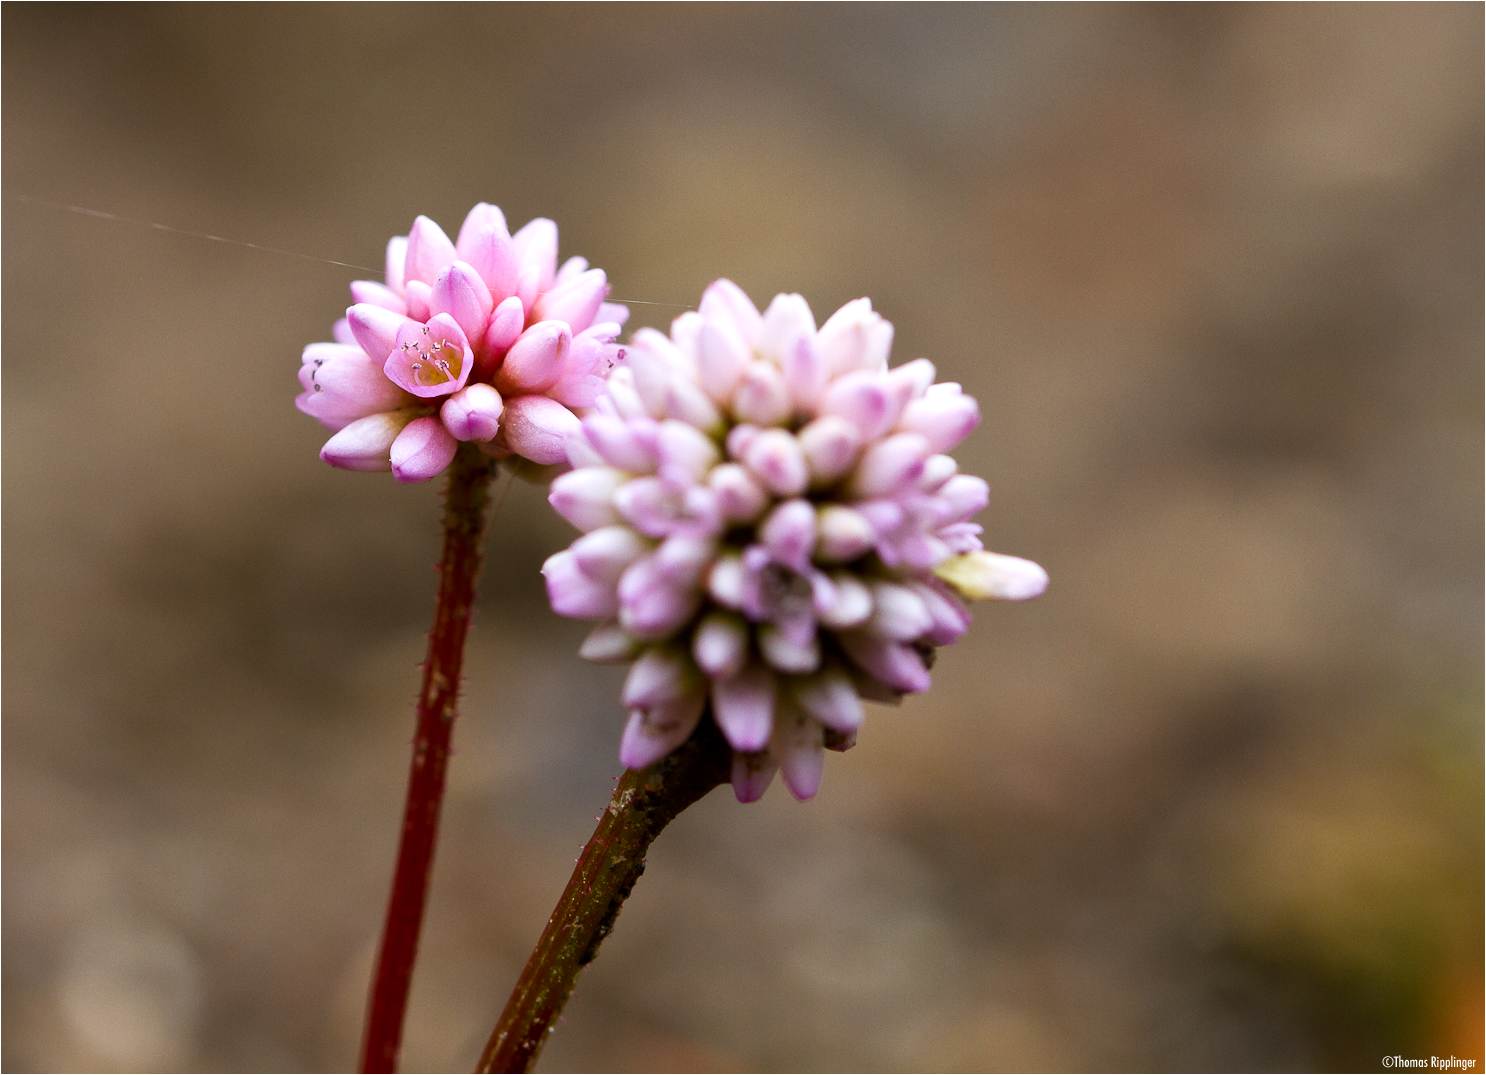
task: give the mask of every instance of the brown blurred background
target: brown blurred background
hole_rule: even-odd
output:
[[[798,289],[821,316],[863,293],[897,326],[896,361],[927,355],[981,400],[986,420],[959,457],[993,486],[987,544],[1046,564],[1052,589],[1033,605],[982,607],[971,636],[940,656],[934,693],[872,714],[857,750],[829,758],[823,794],[800,806],[778,785],[754,808],[716,792],[669,830],[543,1059],[545,1070],[1379,1069],[1384,1054],[1482,1057],[1482,6],[36,6],[4,7],[4,1067],[9,1070],[336,1070],[352,1065],[372,950],[389,881],[438,544],[438,488],[331,470],[315,458],[326,433],[292,408],[301,346],[328,337],[356,271],[47,208],[20,194],[368,266],[422,212],[454,230],[476,200],[559,221],[564,254],[587,255],[636,306],[631,326],[664,323],[724,274],[762,301]],[[584,628],[547,611],[537,567],[572,536],[534,487],[514,485],[494,525],[405,1057],[406,1068],[469,1070],[617,775],[619,673],[576,658]]]

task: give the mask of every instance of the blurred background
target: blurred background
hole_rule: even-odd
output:
[[[1482,1058],[1483,8],[1479,5],[1272,6],[7,6],[3,12],[4,236],[3,1066],[9,1070],[348,1070],[354,1063],[368,974],[390,878],[439,539],[439,487],[331,470],[315,457],[327,433],[292,407],[301,347],[328,336],[359,271],[55,209],[24,195],[370,267],[421,212],[453,231],[477,200],[560,222],[563,250],[602,266],[640,324],[664,325],[724,274],[763,302],[799,290],[821,317],[863,293],[897,326],[895,362],[925,355],[980,399],[986,419],[958,456],[992,485],[986,543],[1047,565],[1051,591],[1032,605],[980,607],[972,635],[940,656],[933,693],[873,712],[856,750],[829,757],[822,795],[801,806],[778,784],[752,808],[718,790],[669,829],[541,1061],[545,1070],[1379,1069],[1384,1054]],[[618,776],[620,670],[587,666],[574,655],[586,628],[547,611],[538,565],[573,536],[535,487],[515,483],[494,521],[405,1056],[407,1070],[469,1070]]]

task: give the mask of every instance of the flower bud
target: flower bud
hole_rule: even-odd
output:
[[[734,750],[746,753],[762,750],[768,744],[772,729],[776,684],[775,674],[759,662],[753,662],[734,677],[713,679],[711,693],[714,714],[720,729]]]
[[[383,364],[397,345],[399,330],[406,324],[412,323],[410,318],[378,305],[360,302],[346,309],[346,317],[349,328],[358,345],[375,361]]]
[[[775,367],[767,363],[754,361],[748,364],[733,394],[732,411],[735,416],[745,422],[767,427],[784,423],[793,409],[789,392],[782,375]]]
[[[544,563],[542,569],[550,603],[557,614],[579,618],[600,618],[614,615],[619,606],[614,587],[594,580],[582,572],[572,551],[564,550],[548,558]]]
[[[759,526],[759,537],[774,561],[788,566],[799,572],[806,571],[816,540],[816,512],[807,500],[795,499],[780,503]]]
[[[720,403],[731,398],[752,359],[747,345],[734,329],[719,320],[708,320],[703,323],[697,340],[699,377],[702,386],[713,399]]]
[[[622,472],[606,467],[585,467],[560,476],[554,481],[549,492],[548,500],[554,510],[578,529],[586,532],[621,521],[613,505],[614,494],[627,477]]]
[[[684,697],[647,708],[632,710],[622,738],[619,757],[620,763],[631,769],[643,769],[667,755],[691,735],[700,719],[705,703],[705,693],[698,691]]]
[[[390,451],[392,444],[414,417],[412,412],[396,411],[371,415],[348,424],[327,441],[320,453],[322,460],[341,469],[357,471],[391,471]]]
[[[651,546],[626,526],[614,525],[599,528],[585,535],[570,546],[580,570],[594,580],[611,586],[616,585],[623,571],[650,550]]]
[[[399,294],[384,284],[372,281],[353,281],[350,286],[352,296],[356,303],[365,303],[380,307],[399,315],[406,315],[406,304]]]
[[[503,440],[514,452],[539,464],[565,463],[567,459],[563,438],[581,429],[579,419],[565,406],[545,396],[526,395],[507,400],[502,427]]]
[[[519,268],[518,258],[503,215],[497,207],[480,202],[467,215],[456,240],[456,254],[475,270],[489,289],[494,302],[499,305],[514,295]]]
[[[441,407],[440,416],[445,427],[457,441],[488,441],[499,432],[499,422],[504,405],[499,393],[488,384],[477,383],[470,385],[447,399]]]
[[[798,704],[826,727],[841,733],[852,733],[864,723],[865,716],[860,699],[849,677],[838,667],[828,667],[810,677],[793,681],[791,690]]]
[[[751,439],[742,460],[767,489],[780,496],[796,496],[805,491],[809,477],[804,455],[796,438],[784,429],[766,429]]]
[[[431,417],[421,417],[415,419],[406,426],[390,446],[390,465],[396,480],[403,483],[419,483],[429,480],[443,471],[453,459],[457,448],[457,442],[438,419]]]
[[[876,532],[865,516],[854,509],[837,504],[829,504],[819,511],[817,523],[818,539],[814,554],[816,559],[823,563],[845,563],[856,559],[871,549],[876,538]]]
[[[901,433],[882,440],[868,448],[847,483],[847,495],[864,498],[889,497],[900,492],[921,477],[929,450],[928,442],[921,435],[913,433]]]
[[[430,311],[435,314],[447,314],[453,318],[471,341],[479,341],[484,338],[494,306],[494,302],[489,288],[473,267],[462,261],[457,261],[440,271],[434,283],[430,299]]]
[[[608,290],[606,275],[601,269],[591,269],[559,284],[538,299],[533,308],[533,317],[540,321],[551,319],[567,323],[574,332],[581,332],[591,325]]]
[[[712,678],[731,678],[737,675],[747,662],[749,650],[749,632],[746,622],[741,617],[721,611],[715,611],[703,617],[694,633],[692,653],[699,667]]]
[[[404,277],[404,285],[416,281],[432,285],[441,269],[455,261],[457,256],[454,245],[436,222],[426,216],[420,215],[416,219],[408,236]]]
[[[532,325],[512,344],[495,378],[495,386],[507,396],[541,393],[557,382],[572,345],[572,330],[565,322],[548,320]]]
[[[1032,561],[1012,556],[981,551],[955,556],[945,561],[934,569],[934,574],[948,584],[963,597],[969,600],[995,599],[1008,600],[1027,600],[1041,595],[1047,587],[1048,577],[1045,570]]]
[[[847,474],[856,462],[862,439],[857,427],[842,417],[835,415],[826,415],[815,420],[799,431],[797,438],[809,468],[812,485],[822,487],[831,485]]]
[[[631,661],[638,656],[640,645],[615,621],[608,621],[595,627],[586,638],[580,649],[580,657],[595,663],[621,663]]]
[[[978,425],[981,417],[978,405],[974,398],[955,392],[935,392],[908,403],[896,427],[902,431],[922,434],[928,441],[932,452],[943,453],[952,450]]]
[[[631,668],[624,685],[621,698],[627,708],[645,708],[658,703],[677,700],[686,694],[695,683],[695,669],[684,654],[667,648],[653,647],[644,651]]]

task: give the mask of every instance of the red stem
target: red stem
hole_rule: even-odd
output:
[[[464,645],[472,613],[476,580],[479,573],[490,483],[496,463],[467,444],[461,446],[449,470],[443,519],[444,538],[435,611],[419,700],[409,784],[396,869],[368,1007],[360,1065],[361,1072],[392,1072],[396,1070],[411,979],[427,895],[444,788],[447,759],[456,712]]]
[[[731,752],[708,713],[688,741],[662,761],[644,771],[626,771],[617,786],[505,1008],[479,1062],[478,1072],[530,1072],[573,990],[579,971],[596,957],[599,945],[612,929],[621,906],[645,868],[645,854],[651,842],[676,815],[729,778]]]

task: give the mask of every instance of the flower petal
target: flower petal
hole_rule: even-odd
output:
[[[626,421],[615,416],[601,413],[593,413],[582,419],[583,432],[587,440],[606,463],[636,475],[652,474],[657,466],[656,438],[635,436],[640,422],[654,423],[649,419]]]
[[[829,486],[845,476],[856,463],[863,441],[860,430],[856,425],[837,415],[825,415],[806,425],[797,435],[809,468],[812,484],[821,487]]]
[[[478,349],[476,369],[472,376],[481,380],[491,380],[498,365],[521,334],[525,325],[525,314],[520,297],[512,296],[498,303],[493,309],[483,341],[482,347]]]
[[[431,304],[432,288],[430,284],[420,280],[408,280],[405,286],[404,297],[408,316],[416,321],[424,322],[432,315]]]
[[[796,340],[785,352],[782,358],[782,372],[796,411],[808,413],[814,412],[826,383],[826,370],[812,336],[803,336]]]
[[[989,487],[983,479],[972,475],[954,475],[939,490],[937,496],[943,511],[941,522],[946,523],[964,521],[985,508],[989,502]]]
[[[793,499],[778,504],[763,521],[758,530],[759,537],[775,562],[786,565],[799,573],[807,569],[816,542],[817,532],[816,511],[809,501],[802,499]]]
[[[684,653],[666,647],[652,647],[645,650],[629,671],[621,695],[622,702],[628,708],[648,707],[657,703],[676,700],[684,695],[696,684],[696,671]]]
[[[731,398],[752,359],[752,355],[742,337],[727,322],[716,317],[703,322],[698,339],[698,367],[702,386],[713,399],[722,404]]]
[[[806,674],[816,671],[820,666],[821,652],[816,634],[812,631],[803,639],[797,638],[771,622],[760,625],[757,635],[760,653],[769,666],[782,673],[789,674]]]
[[[882,374],[864,371],[857,371],[838,378],[826,389],[819,409],[821,415],[836,415],[851,423],[857,430],[863,443],[869,443],[879,438],[890,428],[897,417],[893,396]]]
[[[379,363],[372,360],[360,347],[326,343],[308,345],[303,352],[300,379],[306,390],[296,400],[296,407],[337,431],[357,419],[373,414],[395,410],[411,402],[407,394],[386,378]]]
[[[864,629],[880,637],[905,642],[915,640],[930,630],[934,622],[924,601],[912,588],[893,582],[877,581],[870,585],[873,598],[873,614]]]
[[[652,549],[652,545],[626,525],[611,525],[594,530],[570,545],[579,568],[592,579],[611,586],[617,585],[622,573],[633,563]]]
[[[659,424],[657,442],[657,455],[662,467],[674,468],[676,472],[684,474],[690,482],[700,481],[719,460],[720,454],[714,441],[695,427],[683,421],[669,419]]]
[[[641,638],[660,640],[670,636],[692,618],[700,603],[700,592],[694,587],[676,584],[666,577],[657,554],[637,560],[621,576],[618,588],[620,604],[620,621],[627,631]]]
[[[839,570],[830,577],[833,584],[829,603],[816,610],[821,623],[829,628],[840,630],[856,627],[867,621],[873,611],[872,593],[866,584],[855,574]]]
[[[715,493],[717,506],[726,522],[735,525],[754,522],[770,503],[770,497],[745,467],[736,463],[726,463],[712,468],[707,478],[709,488]]]
[[[622,327],[626,323],[630,315],[630,311],[628,307],[620,303],[602,302],[594,323],[611,322]]]
[[[942,453],[952,450],[980,423],[981,415],[976,399],[956,392],[933,393],[912,401],[906,407],[896,426],[900,431],[921,433],[928,440],[932,451]],[[933,386],[959,389],[958,385]]]
[[[761,329],[753,346],[760,354],[773,360],[774,364],[782,366],[786,356],[801,338],[813,337],[816,331],[814,318],[805,299],[798,294],[777,294],[763,314]]]
[[[921,475],[930,449],[928,441],[920,434],[901,432],[870,446],[864,453],[861,460],[846,484],[847,494],[855,498],[870,498],[891,497],[916,481]]]
[[[893,339],[893,326],[872,310],[870,300],[863,298],[848,303],[835,312],[820,329],[816,339],[829,375],[836,377],[856,371],[876,373],[886,369]]]
[[[814,552],[814,558],[824,563],[846,563],[856,559],[872,548],[877,536],[876,532],[868,520],[858,511],[838,504],[828,504],[820,510],[817,522],[818,542]]]

